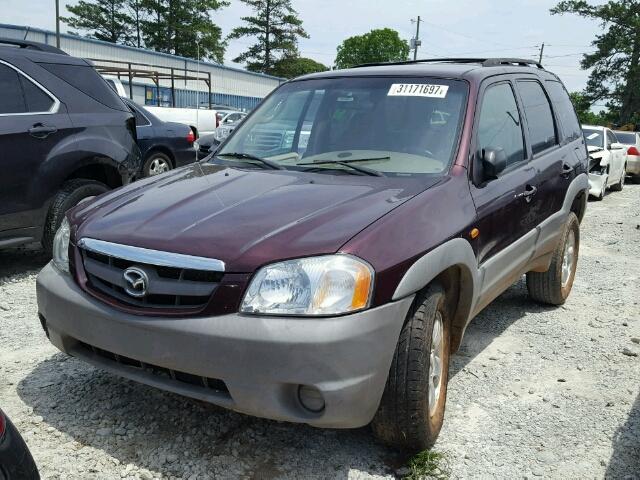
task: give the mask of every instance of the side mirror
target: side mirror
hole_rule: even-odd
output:
[[[619,143],[613,143],[611,144],[610,145],[610,149],[613,150],[620,150],[625,148],[624,145],[623,145]]]
[[[482,150],[483,180],[489,180],[496,179],[500,173],[506,169],[507,163],[507,158],[506,154],[502,148],[495,148],[489,147]]]

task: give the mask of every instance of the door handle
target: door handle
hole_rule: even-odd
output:
[[[46,138],[50,135],[55,133],[59,130],[57,128],[52,126],[47,126],[40,123],[34,125],[28,131],[29,135],[35,138],[42,139]]]
[[[524,191],[516,195],[516,198],[524,198],[527,202],[531,201],[533,196],[537,193],[538,190],[536,186],[528,185],[527,185]]]

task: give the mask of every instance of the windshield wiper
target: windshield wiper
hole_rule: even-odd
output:
[[[247,160],[256,161],[272,169],[281,170],[286,170],[286,168],[281,165],[277,163],[254,155],[246,153],[233,152],[231,153],[220,153],[215,156],[225,156],[237,159],[243,160]]]
[[[365,167],[361,166],[352,165],[351,162],[355,162],[360,160],[359,158],[358,160],[344,161],[331,160],[316,162],[299,163],[295,166],[314,166],[326,164],[335,164],[347,167],[367,175],[374,176],[383,177],[387,175],[379,171]]]

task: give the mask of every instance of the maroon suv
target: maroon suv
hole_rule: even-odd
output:
[[[257,416],[327,427],[348,428],[372,424],[376,435],[389,444],[412,450],[431,446],[443,422],[450,354],[457,350],[470,319],[525,273],[529,292],[535,300],[555,305],[564,303],[572,287],[579,249],[579,223],[585,212],[588,190],[586,145],[573,108],[560,79],[537,64],[517,59],[440,60],[368,66],[310,75],[286,83],[272,93],[212,155],[202,162],[116,190],[72,210],[56,236],[53,261],[38,276],[38,304],[42,323],[55,347],[127,378]]]

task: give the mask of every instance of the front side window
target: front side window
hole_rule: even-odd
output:
[[[377,171],[389,176],[408,176],[426,174],[441,174],[448,169],[456,152],[468,88],[466,82],[431,78],[400,78],[349,77],[300,81],[286,84],[265,100],[251,116],[242,123],[218,154],[221,158],[232,153],[248,154],[270,160],[292,169],[326,168],[328,173],[345,173],[346,167],[335,162],[348,163]]]
[[[600,129],[583,128],[583,133],[588,147],[591,147],[600,149],[604,149],[604,131]]]
[[[611,147],[611,145],[618,142],[617,138],[613,132],[609,131],[607,131],[607,134],[608,146]]]
[[[501,83],[490,87],[486,90],[483,98],[478,126],[478,147],[479,153],[486,149],[503,149],[507,158],[507,168],[512,165],[525,160],[525,153],[521,119],[512,88],[509,83]]]
[[[543,151],[557,144],[554,118],[549,101],[540,83],[536,81],[518,81],[517,83],[522,99],[524,111],[527,121],[532,151],[534,155]]]

